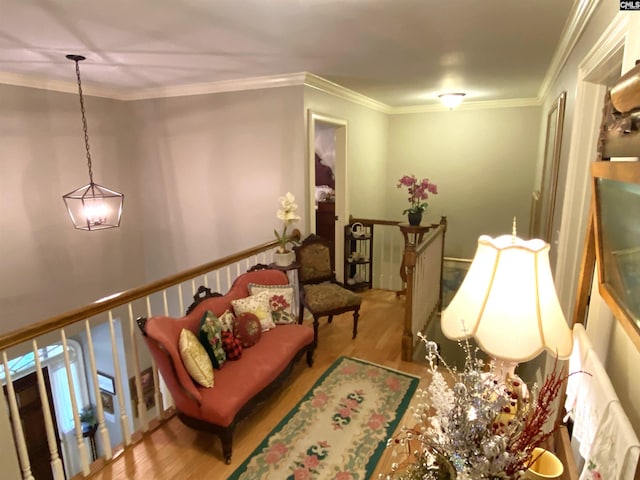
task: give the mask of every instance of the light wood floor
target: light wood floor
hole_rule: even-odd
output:
[[[288,381],[255,412],[238,425],[235,432],[232,465],[227,465],[223,462],[220,442],[214,435],[193,430],[184,426],[175,416],[136,444],[126,450],[90,478],[99,480],[126,479],[184,480],[189,479],[225,479],[233,472],[312,386],[324,371],[340,356],[353,356],[427,378],[426,365],[402,361],[400,353],[403,315],[403,298],[397,299],[394,292],[374,290],[364,292],[357,339],[351,341],[352,317],[348,314],[339,315],[330,325],[322,318],[319,333],[319,345],[315,355],[315,365],[310,369],[303,360],[298,363]],[[378,471],[387,471],[390,461],[384,455],[373,478],[377,478]]]

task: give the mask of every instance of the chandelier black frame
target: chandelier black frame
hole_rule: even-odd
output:
[[[68,213],[76,229],[91,231],[119,227],[122,213],[124,194],[115,191],[100,185],[94,182],[86,116],[80,75],[79,62],[85,60],[85,56],[70,54],[65,57],[75,62],[76,74],[80,101],[80,105],[89,177],[89,183],[63,196]]]

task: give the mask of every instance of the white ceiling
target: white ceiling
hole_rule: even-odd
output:
[[[446,91],[465,91],[468,101],[492,101],[537,98],[560,42],[565,24],[576,14],[578,0],[111,0],[0,0],[0,83],[32,85],[75,81],[74,63],[64,57],[70,52],[88,57],[80,66],[83,88],[90,94],[92,88],[131,94],[135,91],[309,72],[392,107],[435,104],[437,94]]]

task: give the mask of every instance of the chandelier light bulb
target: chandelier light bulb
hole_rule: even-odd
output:
[[[108,206],[99,199],[90,199],[85,201],[83,212],[87,223],[91,224],[91,226],[98,226],[103,224],[107,222],[109,210]]]

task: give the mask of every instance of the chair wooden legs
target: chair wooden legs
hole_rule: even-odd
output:
[[[353,334],[352,339],[355,339],[357,335],[357,327],[359,315],[359,309],[356,309],[353,314]]]
[[[357,331],[359,315],[359,308],[353,311],[353,328],[352,339],[355,339],[357,335]],[[316,346],[317,344],[318,335],[319,321],[319,316],[314,315],[313,319],[314,337],[316,340]],[[328,324],[332,323],[333,315],[328,315]],[[301,321],[298,323],[302,323]]]
[[[314,338],[316,346],[317,348],[318,340],[318,334],[319,322],[318,318],[314,315],[313,320]]]

